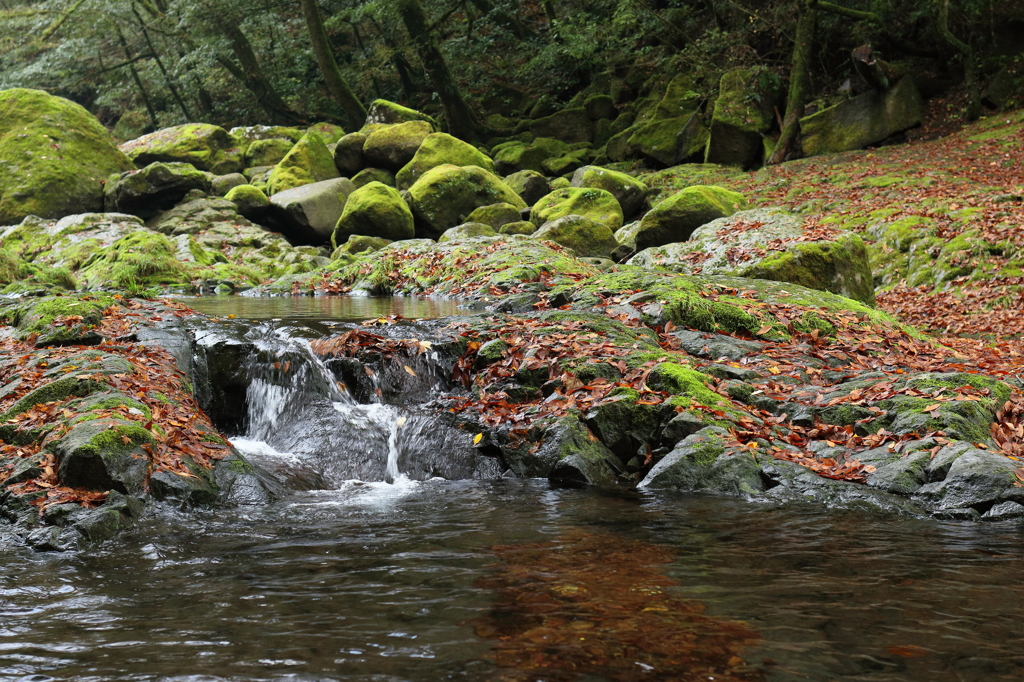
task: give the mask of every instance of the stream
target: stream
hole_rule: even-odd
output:
[[[1020,523],[946,523],[860,510],[832,510],[809,504],[771,506],[711,495],[554,488],[545,480],[501,478],[499,466],[474,451],[471,434],[440,424],[424,406],[449,380],[430,368],[444,363],[429,350],[402,378],[401,390],[385,390],[397,377],[372,377],[384,390],[358,392],[337,381],[339,369],[317,359],[309,344],[322,336],[338,335],[364,319],[395,314],[411,319],[402,333],[425,339],[445,323],[427,319],[467,313],[453,304],[406,299],[231,298],[195,304],[206,313],[235,319],[198,328],[195,334],[208,356],[229,342],[248,353],[236,368],[246,379],[237,396],[240,408],[222,413],[220,423],[240,452],[278,476],[290,493],[271,505],[199,511],[160,510],[117,539],[75,554],[36,553],[0,542],[0,680],[292,680],[561,682],[572,680],[967,681],[1024,680],[1024,545]]]

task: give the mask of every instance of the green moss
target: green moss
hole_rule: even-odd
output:
[[[164,285],[187,283],[189,278],[186,269],[177,259],[175,246],[166,236],[149,230],[140,230],[117,240],[110,246],[99,250],[81,269],[78,274],[89,288],[108,288],[127,289],[140,286]]]
[[[399,170],[395,178],[397,188],[408,189],[427,171],[441,165],[448,164],[461,167],[468,166],[476,166],[493,173],[495,169],[493,161],[487,156],[471,145],[445,133],[431,133],[423,139],[411,161]]]
[[[526,207],[525,202],[494,174],[482,168],[474,166],[461,167],[445,164],[426,171],[409,189],[410,203],[414,216],[438,234],[463,222],[463,218],[479,207],[502,203],[507,203],[521,209]]]
[[[236,146],[236,141],[225,129],[210,124],[198,123],[177,126],[160,130],[127,143],[123,147],[128,155],[140,168],[155,162],[181,162],[190,164],[199,169],[219,175],[241,171],[245,165],[242,150]]]
[[[378,182],[372,182],[357,189],[348,197],[341,216],[331,238],[332,245],[336,248],[347,241],[352,235],[362,235],[395,241],[414,238],[415,234],[413,214],[397,190]]]
[[[0,126],[0,225],[18,224],[25,216],[34,215],[44,218],[57,218],[72,214],[103,210],[103,182],[111,175],[134,168],[132,163],[116,146],[106,129],[87,111],[77,104],[41,91],[16,88],[0,92],[0,110],[3,114]]]
[[[676,395],[684,396],[693,401],[706,406],[717,406],[723,402],[723,398],[711,390],[706,386],[711,382],[711,377],[692,369],[673,362],[663,362],[652,368],[648,380],[648,384]]]
[[[92,437],[87,443],[80,446],[79,452],[84,455],[99,455],[103,453],[124,454],[143,444],[152,444],[156,442],[152,433],[139,425],[131,423],[116,424],[112,429],[103,431]],[[129,442],[125,444],[123,437],[128,438]]]
[[[622,210],[618,202],[610,192],[596,188],[571,187],[554,191],[541,199],[532,207],[530,221],[539,226],[546,222],[556,220],[568,215],[579,215],[605,225],[613,231],[621,227],[623,220]]]
[[[268,194],[274,194],[307,184],[339,177],[333,158],[319,134],[307,133],[273,169],[267,182]]]

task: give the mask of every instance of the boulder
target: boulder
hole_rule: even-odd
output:
[[[352,256],[368,252],[376,251],[393,242],[386,239],[364,235],[353,234],[348,237],[347,241],[338,247],[332,255],[333,260],[345,255]]]
[[[415,234],[414,219],[411,211],[396,189],[379,182],[372,182],[354,190],[349,196],[341,216],[337,221],[331,237],[331,243],[336,247],[347,242],[354,235],[361,235],[393,241],[413,238]]]
[[[735,213],[728,217],[717,219],[697,228],[686,241],[648,248],[635,255],[628,263],[653,270],[665,270],[691,275],[731,275],[791,283],[848,297],[870,305],[874,304],[873,278],[866,247],[860,237],[852,233],[838,233],[829,240],[806,240],[803,229],[804,219],[776,209],[754,209]]]
[[[188,163],[200,170],[211,172],[218,175],[239,172],[245,167],[243,150],[237,145],[237,141],[223,128],[209,124],[198,123],[181,125],[157,131],[124,143],[120,147],[139,168],[158,162],[177,162]]]
[[[364,168],[351,178],[355,187],[359,188],[371,182],[379,182],[390,187],[396,187],[395,175],[386,169],[376,168]]]
[[[123,493],[141,494],[145,489],[152,457],[141,446],[154,444],[156,440],[152,433],[135,423],[119,419],[104,418],[85,421],[75,426],[51,446],[58,463],[58,477],[63,485],[99,491],[116,490]]]
[[[800,123],[803,149],[807,156],[856,150],[880,141],[894,134],[920,124],[923,113],[923,101],[912,79],[904,76],[896,85],[886,92],[873,90],[801,119]]]
[[[348,198],[355,190],[354,185],[347,178],[337,178],[301,186],[271,195],[270,200],[269,214],[274,224],[292,244],[322,245],[330,241]]]
[[[58,218],[71,214],[102,211],[104,204],[104,181],[111,175],[133,169],[133,164],[116,146],[106,129],[84,108],[67,100],[36,90],[12,89],[0,92],[0,173],[0,225],[16,224],[30,214],[45,218]]]
[[[597,166],[585,166],[575,172],[570,182],[572,187],[595,188],[605,190],[612,194],[619,203],[622,210],[624,220],[629,220],[641,209],[648,194],[648,189],[645,184],[629,175]]]
[[[728,453],[724,444],[729,440],[729,432],[717,426],[709,426],[684,439],[670,452],[656,464],[637,487],[643,489],[664,489],[686,491],[706,490],[737,495],[759,495],[765,488],[758,462],[746,452]]]
[[[238,147],[246,152],[253,141],[275,139],[289,141],[293,145],[300,140],[304,132],[297,128],[282,126],[253,125],[253,126],[231,128],[229,132]]]
[[[437,241],[440,243],[468,239],[479,237],[494,237],[498,234],[491,226],[481,223],[468,222],[461,225],[450,228],[440,235]]]
[[[623,159],[633,154],[639,154],[649,160],[664,166],[671,166],[699,160],[703,156],[709,134],[707,129],[697,112],[691,112],[686,116],[668,119],[659,119],[632,129],[630,135],[622,140],[615,141],[618,148],[614,150],[614,155]],[[613,154],[609,152],[609,158],[613,158]]]
[[[460,167],[446,164],[427,171],[409,188],[410,205],[414,215],[429,233],[439,235],[449,228],[463,223],[466,216],[478,207],[502,203],[507,203],[521,209],[526,208],[525,202],[491,172],[476,166]]]
[[[588,164],[595,158],[594,150],[587,148],[572,151],[565,155],[560,157],[547,159],[541,164],[545,172],[553,176],[565,176]]]
[[[502,175],[507,175],[524,170],[531,170],[544,173],[543,161],[564,156],[571,150],[568,144],[552,138],[535,138],[532,143],[527,143],[516,141],[501,145],[493,150],[495,170]]]
[[[591,121],[584,107],[565,109],[548,116],[534,120],[529,127],[535,137],[552,138],[571,144],[584,142],[588,143],[592,141],[592,130]]]
[[[325,144],[332,144],[338,142],[345,134],[344,129],[340,126],[329,123],[317,123],[309,127],[305,132],[310,133],[310,132],[318,134],[323,140]]]
[[[552,191],[550,181],[542,174],[534,170],[521,170],[505,177],[504,182],[530,206]]]
[[[701,185],[687,188],[663,200],[634,225],[629,235],[618,232],[616,237],[620,243],[629,243],[635,239],[635,249],[639,250],[687,240],[698,227],[713,220],[731,215],[737,211],[748,208],[746,200],[741,194],[710,185]]]
[[[295,143],[288,139],[273,138],[255,140],[250,143],[245,154],[245,167],[272,166],[284,159]]]
[[[271,203],[263,191],[253,185],[240,185],[229,191],[225,199],[235,204],[239,214],[250,220],[257,221],[264,219]]]
[[[528,221],[518,221],[505,224],[498,229],[499,234],[514,235],[530,235],[536,232],[539,227]]]
[[[482,223],[487,225],[496,230],[509,223],[517,222],[521,221],[522,217],[519,209],[511,204],[505,203],[500,203],[492,205],[480,207],[472,211],[467,218],[467,223]]]
[[[616,250],[618,244],[611,229],[605,224],[577,215],[568,215],[548,222],[531,234],[533,238],[551,241],[571,249],[580,258],[590,257],[607,258]]]
[[[593,121],[597,121],[603,119],[612,119],[616,118],[617,114],[616,108],[612,97],[605,95],[593,95],[585,100],[584,107],[589,118]]]
[[[412,121],[428,121],[435,131],[438,127],[436,121],[431,117],[420,112],[383,99],[374,100],[368,109],[367,117],[365,122],[366,126],[385,124],[397,124]]]
[[[235,187],[248,184],[248,181],[243,174],[239,173],[226,174],[228,175],[215,176],[211,181],[211,192],[218,196],[225,196],[229,191]]]
[[[107,181],[104,200],[106,211],[134,214],[145,219],[172,207],[184,198],[189,191],[196,190],[209,193],[212,185],[207,174],[199,171],[190,164],[180,162],[168,163],[156,162],[136,171],[129,171]]]
[[[321,182],[339,177],[332,155],[319,135],[315,133],[306,133],[274,168],[267,182],[267,192],[273,195],[309,184]],[[324,239],[329,238],[329,232]]]
[[[342,176],[351,177],[366,166],[363,149],[368,136],[360,131],[343,136],[337,143],[333,153],[334,162],[337,169]]]
[[[613,232],[623,225],[623,214],[619,203],[611,193],[603,189],[575,187],[570,187],[551,192],[534,204],[531,210],[530,221],[538,225],[569,215],[578,215],[605,225]]]
[[[425,121],[410,121],[404,123],[380,127],[368,135],[363,147],[363,153],[367,165],[397,171],[411,161],[426,137],[432,133],[433,129],[432,125]]]
[[[396,186],[400,189],[407,189],[427,171],[440,165],[447,164],[459,166],[477,166],[494,173],[494,163],[489,157],[473,146],[445,133],[432,133],[424,139],[412,158],[396,175]]]
[[[748,69],[735,69],[724,74],[720,80],[718,97],[715,104],[705,158],[705,162],[751,169],[762,164],[764,152],[763,134],[773,125],[773,108],[778,98],[778,90],[765,72]]]

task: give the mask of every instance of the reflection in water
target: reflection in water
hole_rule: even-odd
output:
[[[182,297],[183,303],[193,309],[211,316],[222,316],[233,315],[239,319],[265,320],[274,318],[330,320],[354,322],[390,315],[398,315],[406,319],[430,319],[467,313],[466,309],[460,307],[460,301],[417,297],[325,296],[287,296],[262,298],[241,296]]]
[[[477,635],[495,641],[494,661],[501,667],[516,669],[499,680],[574,680],[581,674],[601,675],[611,680],[696,680],[751,681],[764,679],[760,671],[746,664],[738,653],[758,640],[758,634],[744,623],[706,616],[701,603],[680,599],[672,593],[677,584],[657,570],[673,560],[674,552],[667,547],[623,539],[615,534],[573,531],[552,542],[493,547],[502,562],[493,568],[493,574],[476,582],[477,586],[497,590],[498,599],[488,616],[472,621]]]

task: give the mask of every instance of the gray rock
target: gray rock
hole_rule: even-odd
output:
[[[536,455],[539,461],[553,462],[548,477],[550,481],[564,485],[610,485],[615,483],[618,472],[624,469],[620,460],[591,433],[586,426],[574,418],[566,418],[547,431],[543,442]]]
[[[63,485],[101,491],[116,490],[126,493],[140,494],[145,490],[150,464],[150,455],[141,447],[155,442],[153,435],[133,422],[108,418],[102,418],[79,423],[51,446],[58,461],[58,476]]]
[[[658,462],[637,487],[648,489],[703,490],[742,495],[757,495],[765,489],[757,462],[747,453],[726,453],[724,443],[729,434],[723,429],[711,426],[703,429],[681,441],[672,451]]]
[[[355,132],[344,136],[338,141],[333,153],[334,162],[340,174],[345,177],[352,177],[366,166],[363,149],[368,136],[363,133]]]
[[[535,170],[526,169],[511,174],[504,178],[507,185],[524,200],[530,207],[552,191],[550,181],[541,173]]]
[[[274,194],[270,198],[270,217],[285,237],[294,244],[322,245],[328,243],[340,218],[349,195],[356,189],[348,178],[336,178],[306,185]]]
[[[127,172],[108,182],[105,188],[104,204],[107,212],[129,213],[145,219],[174,206],[191,190],[210,191],[211,183],[208,175],[197,170],[188,163],[153,163],[140,170]]]
[[[951,464],[945,476],[941,481],[927,484],[918,489],[915,495],[933,507],[942,510],[969,507],[985,511],[1012,496],[1017,479],[1015,475],[1016,464],[1001,454],[972,447],[963,451]]]
[[[232,173],[213,177],[211,184],[211,192],[218,196],[225,196],[229,191],[235,187],[248,184],[248,181],[242,173]]]

